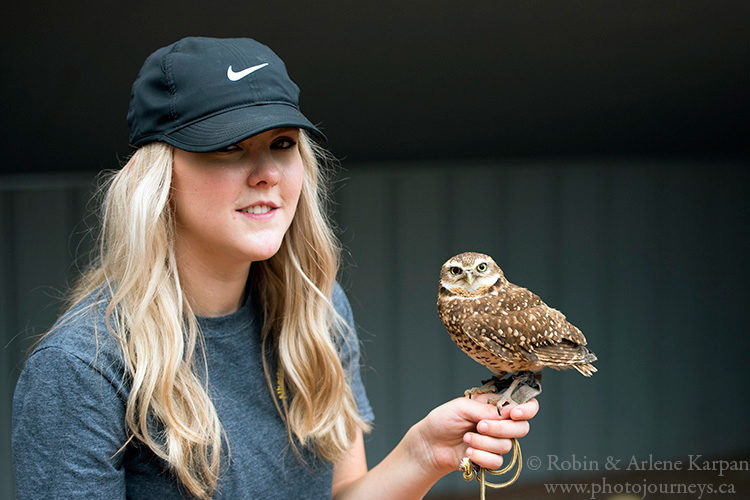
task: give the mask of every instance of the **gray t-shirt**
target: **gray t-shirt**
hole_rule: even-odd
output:
[[[126,440],[125,410],[129,389],[118,344],[107,329],[104,320],[107,303],[102,300],[92,309],[93,297],[65,315],[63,323],[46,336],[26,361],[16,387],[13,406],[13,448],[18,498],[100,498],[167,499],[188,497],[164,463],[142,444],[133,441],[117,453]],[[239,499],[331,499],[332,464],[318,457],[309,449],[302,449],[306,464],[301,464],[292,451],[284,425],[275,407],[263,373],[260,345],[260,315],[249,299],[237,312],[222,318],[198,318],[205,340],[208,367],[209,393],[216,408],[230,447],[230,460],[222,460],[222,472],[214,498]],[[358,341],[354,332],[341,349],[340,356],[345,370],[352,366],[350,383],[360,415],[368,422],[374,418],[360,377]],[[354,322],[346,295],[337,284],[332,298],[336,309],[352,327]]]

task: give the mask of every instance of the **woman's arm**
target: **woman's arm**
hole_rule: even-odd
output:
[[[57,347],[49,347],[36,350],[26,362],[17,384],[14,397],[12,441],[18,499],[43,498],[99,498],[116,499],[125,497],[125,474],[121,466],[123,453],[116,453],[125,440],[124,404],[115,385],[106,379],[92,365]]]
[[[511,439],[525,436],[529,429],[528,421],[538,412],[538,402],[534,399],[523,405],[504,407],[500,416],[495,407],[477,399],[458,398],[435,409],[411,428],[392,452],[372,470],[367,471],[362,436],[358,436],[349,454],[334,467],[333,496],[334,500],[359,499],[420,499],[443,476],[458,469],[461,459],[466,456],[479,466],[497,469],[502,463],[502,455],[511,449]]]

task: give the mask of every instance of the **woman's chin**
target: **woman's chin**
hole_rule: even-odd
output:
[[[281,246],[281,242],[278,242],[278,244],[265,245],[259,248],[258,247],[254,248],[252,252],[250,252],[250,260],[254,262],[267,260],[271,258],[277,254]]]

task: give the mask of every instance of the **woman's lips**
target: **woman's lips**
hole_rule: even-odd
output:
[[[256,204],[237,210],[237,211],[246,217],[255,220],[263,220],[272,218],[275,213],[278,209],[275,205],[269,204]]]

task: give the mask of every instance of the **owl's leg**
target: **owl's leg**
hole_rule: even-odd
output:
[[[482,380],[483,385],[480,387],[473,387],[468,389],[464,392],[464,396],[471,398],[474,396],[485,394],[496,394],[498,391],[497,383],[500,382],[500,378],[506,374],[502,374],[499,376],[493,376],[493,378],[486,380]]]
[[[510,384],[504,392],[497,398],[491,398],[487,403],[496,405],[499,411],[505,404],[510,403],[522,404],[541,393],[541,371],[537,372],[519,372],[508,379],[503,379],[501,387],[510,381]]]
[[[505,391],[501,393],[499,397],[493,397],[488,400],[488,404],[492,404],[497,406],[499,411],[503,406],[511,401],[511,395],[517,386],[520,382],[520,378],[514,378],[511,384]]]

